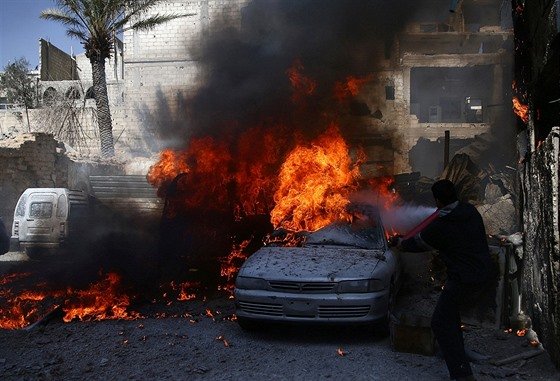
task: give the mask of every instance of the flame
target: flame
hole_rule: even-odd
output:
[[[226,284],[225,289],[231,293],[232,293],[234,286],[233,282],[238,272],[240,267],[247,258],[248,254],[243,251],[247,248],[252,239],[248,239],[243,241],[240,245],[234,244],[232,249],[229,255],[222,261],[221,266],[221,276],[226,278],[227,283]]]
[[[129,297],[120,290],[120,276],[115,273],[108,273],[105,278],[96,283],[92,284],[89,289],[76,291],[75,293],[69,290],[69,294],[73,294],[63,307],[65,314],[63,319],[66,323],[76,319],[83,321],[111,319],[117,319],[132,320],[140,317],[139,313],[127,311],[130,302]]]
[[[342,357],[343,357],[348,353],[346,352],[342,349],[342,348],[338,348],[337,350],[337,354]]]
[[[163,197],[169,196],[173,198],[176,193],[180,194],[180,199],[176,199],[172,209],[167,209],[168,217],[172,217],[183,209],[204,205],[212,205],[214,209],[226,209],[228,204],[227,184],[231,179],[228,170],[231,158],[226,142],[219,142],[211,137],[192,139],[186,151],[178,152],[167,150],[162,153],[158,162],[151,167],[148,173],[147,178],[150,183],[158,188],[158,196]],[[169,186],[175,181],[174,187]]]
[[[360,77],[348,76],[344,82],[336,82],[334,86],[334,98],[340,102],[344,101],[346,99],[351,97],[355,97],[359,93],[361,89],[367,82],[371,81],[373,77],[372,75],[367,75],[369,76],[358,78]]]
[[[22,294],[9,298],[3,303],[5,305],[0,310],[0,329],[19,329],[25,327],[32,321],[37,320],[40,316],[39,302],[40,302],[48,296],[38,292],[24,291]]]
[[[391,176],[381,176],[383,177],[372,178],[368,180],[368,184],[371,190],[377,195],[377,199],[372,201],[381,208],[385,210],[389,210],[397,205],[402,201],[399,194],[395,191],[394,185],[395,179]]]
[[[114,273],[108,273],[104,279],[91,285],[89,289],[83,290],[76,290],[69,287],[65,290],[49,289],[48,284],[38,284],[34,286],[42,291],[23,290],[18,292],[14,290],[15,286],[10,288],[7,287],[0,292],[0,298],[3,302],[0,308],[0,328],[7,329],[20,329],[39,319],[47,311],[52,311],[54,306],[60,306],[64,314],[63,321],[68,322],[76,318],[80,320],[125,319],[134,319],[140,317],[138,313],[126,311],[130,303],[129,297],[120,290],[120,277]],[[18,280],[29,274],[13,274],[2,279],[3,286],[9,285],[11,281]]]
[[[316,91],[317,84],[314,80],[308,77],[303,74],[304,67],[300,60],[296,59],[290,68],[286,71],[293,90],[292,98],[291,98],[294,103],[298,105],[302,103],[304,99],[312,95]]]
[[[196,290],[200,288],[200,282],[195,282],[189,281],[176,284],[173,280],[168,286],[177,293],[176,300],[181,301],[187,301],[192,300],[197,298]],[[167,292],[163,293],[164,298],[167,297]]]
[[[341,220],[350,220],[350,216],[345,209],[349,202],[348,198],[351,192],[356,190],[359,173],[358,167],[353,164],[348,152],[348,148],[336,125],[332,124],[326,132],[321,135],[308,146],[298,146],[291,152],[282,166],[279,176],[279,186],[274,196],[275,206],[271,213],[271,222],[275,228],[282,228],[293,231],[314,231],[334,221]]]
[[[525,123],[528,123],[529,119],[529,106],[521,103],[519,99],[517,97],[513,97],[512,101],[513,103],[513,110],[516,115]]]
[[[152,184],[159,188],[164,181],[172,181],[178,174],[191,172],[187,164],[187,152],[177,152],[170,149],[165,149],[160,155],[159,161],[155,165],[151,167],[147,175],[147,180]]]
[[[241,136],[236,143],[236,149],[235,170],[233,176],[236,192],[236,204],[235,216],[237,220],[249,215],[268,215],[273,205],[273,195],[276,188],[278,170],[289,148],[295,144],[295,140],[300,138],[288,133],[285,126],[281,124],[276,124],[267,128],[260,126],[250,129]]]
[[[519,337],[524,337],[526,335],[527,331],[526,329],[516,330],[516,335]]]

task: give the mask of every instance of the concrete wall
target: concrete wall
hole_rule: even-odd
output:
[[[158,125],[181,123],[172,117],[179,114],[178,109],[182,108],[184,100],[195,91],[198,84],[197,80],[200,74],[196,54],[197,46],[205,34],[212,33],[209,26],[219,17],[228,17],[236,22],[240,20],[240,9],[249,0],[212,0],[196,1],[182,0],[163,2],[153,9],[152,13],[189,15],[160,25],[149,31],[137,31],[129,30],[124,33],[124,65],[125,69],[124,106],[115,116],[115,134],[122,130],[122,134],[117,145],[117,150],[127,150],[137,155],[148,155],[161,150],[165,144],[158,143],[157,138]]]
[[[78,79],[76,63],[71,56],[49,42],[42,39],[40,39],[40,79],[43,81],[50,81],[73,80]]]

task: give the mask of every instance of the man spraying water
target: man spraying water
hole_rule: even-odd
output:
[[[472,306],[490,285],[495,277],[495,268],[490,256],[482,217],[473,205],[458,201],[454,184],[448,180],[439,180],[431,188],[439,211],[437,217],[414,236],[399,242],[399,248],[404,251],[414,252],[427,251],[437,249],[447,268],[447,279],[432,316],[431,326],[447,365],[452,380],[474,380],[468,358],[465,353],[461,323],[460,308],[467,306]]]

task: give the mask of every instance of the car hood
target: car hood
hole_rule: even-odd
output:
[[[381,263],[383,268],[385,263],[382,259],[383,251],[377,250],[356,249],[345,247],[263,247],[249,258],[240,269],[239,276],[261,278],[269,280],[325,281],[337,281],[347,279],[367,279],[372,278],[374,271]]]

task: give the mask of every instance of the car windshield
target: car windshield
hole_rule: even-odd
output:
[[[373,223],[369,220],[358,219],[350,223],[340,222],[331,224],[317,231],[310,234],[307,238],[305,245],[322,245],[345,246],[366,249],[383,249],[385,246],[385,238],[382,229],[378,223]]]

